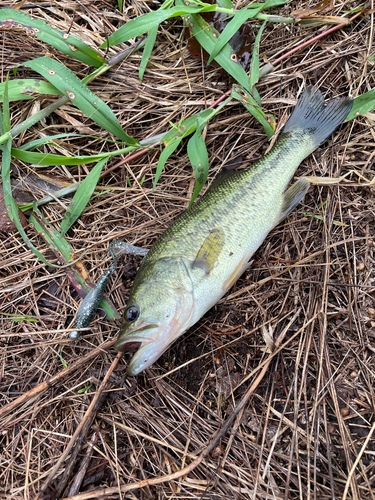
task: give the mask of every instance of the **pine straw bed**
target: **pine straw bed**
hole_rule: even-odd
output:
[[[92,455],[77,498],[117,498],[284,499],[375,498],[374,371],[375,322],[374,297],[374,189],[365,182],[373,178],[374,116],[370,114],[343,126],[300,166],[296,175],[335,176],[349,174],[338,186],[313,186],[297,209],[271,233],[255,255],[254,263],[225,298],[211,310],[158,360],[153,367],[132,380],[125,377],[125,360],[121,358],[92,412],[84,440],[65,490],[63,478],[71,457],[53,470],[82,419],[117,353],[104,342],[115,338],[119,325],[97,315],[92,329],[77,346],[66,340],[80,301],[63,270],[45,266],[28,249],[17,232],[1,235],[0,316],[2,370],[0,380],[2,408],[26,393],[23,401],[1,418],[0,498],[34,499],[42,487],[45,498],[67,498],[72,480],[91,449]],[[194,183],[185,145],[170,158],[154,192],[151,188],[159,153],[157,148],[118,168],[100,182],[101,189],[67,236],[78,257],[89,248],[83,259],[94,282],[110,264],[107,249],[109,240],[120,239],[147,248],[188,204]],[[180,18],[161,26],[153,55],[141,85],[137,77],[141,54],[136,53],[89,87],[110,105],[128,134],[141,140],[169,129],[169,124],[209,106],[228,89],[228,78],[216,67],[207,67],[188,53]],[[266,110],[275,114],[278,125],[284,121],[304,84],[316,84],[328,98],[353,93],[357,96],[375,87],[374,62],[368,59],[373,41],[373,16],[360,16],[349,26],[293,55],[257,85]],[[269,144],[262,129],[239,103],[232,103],[210,122],[205,137],[210,157],[210,182],[223,165],[238,157],[242,169],[264,154]],[[97,46],[124,21],[115,1],[36,2],[22,10]],[[18,63],[48,54],[60,60],[82,78],[90,69],[21,32],[1,33],[2,77]],[[46,134],[79,131],[106,138],[106,133],[69,104],[14,140],[17,146]],[[263,63],[285,53],[297,40],[305,41],[326,28],[268,24],[261,42],[261,59]],[[27,185],[28,173],[41,173],[70,182],[85,175],[85,167],[32,167],[16,160],[13,181],[23,202],[29,189],[40,198],[46,194]],[[119,312],[123,311],[141,257],[126,257],[111,281],[108,293]],[[198,465],[190,465],[206,449],[253,383],[252,394],[226,433]],[[78,138],[60,143],[73,154],[97,154],[105,142]],[[35,100],[11,103],[12,125],[20,121],[30,112]],[[261,375],[259,368],[269,359],[264,338],[267,333],[281,339],[282,349],[276,351]],[[125,6],[129,18],[155,8],[160,4],[133,1]],[[50,222],[60,222],[66,210],[54,201],[42,210]],[[26,233],[51,263],[56,258],[30,227]],[[293,10],[314,4],[297,2],[276,10],[286,16]],[[38,321],[15,321],[4,313],[26,315]],[[71,370],[66,375],[58,354],[64,345],[63,356]],[[26,78],[36,75],[24,66],[16,76]],[[189,466],[185,473],[172,481],[171,475]],[[125,45],[110,49],[111,56],[124,49]],[[358,6],[355,2],[345,2],[347,11]],[[16,2],[3,0],[2,7],[12,6]],[[54,474],[47,487],[45,482],[51,470]],[[62,152],[45,145],[45,152]],[[40,97],[42,107],[51,101]],[[160,477],[159,484],[146,483]]]

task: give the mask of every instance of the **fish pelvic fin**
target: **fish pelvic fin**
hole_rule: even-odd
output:
[[[315,150],[345,119],[348,115],[352,107],[352,101],[350,97],[335,99],[325,104],[322,93],[314,86],[309,86],[299,99],[296,106],[283,131],[283,134],[295,131],[303,131],[308,134],[311,145],[311,149],[308,154]]]

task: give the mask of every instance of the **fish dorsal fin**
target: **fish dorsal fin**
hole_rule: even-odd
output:
[[[228,169],[224,166],[219,173],[217,175],[214,180],[211,184],[208,190],[210,190],[214,188],[220,184],[227,179],[233,176],[234,175],[238,174],[238,172],[233,170]]]
[[[207,237],[206,237],[195,258],[191,266],[193,268],[200,268],[204,270],[208,274],[210,273],[217,259],[221,252],[224,245],[225,240],[225,236],[223,228],[216,228],[211,230]]]

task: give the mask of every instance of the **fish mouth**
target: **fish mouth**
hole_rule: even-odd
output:
[[[114,349],[125,353],[127,352],[134,353],[143,345],[155,341],[154,339],[149,336],[140,334],[142,332],[152,329],[158,329],[158,324],[148,324],[130,332],[124,335],[120,334],[114,346]]]

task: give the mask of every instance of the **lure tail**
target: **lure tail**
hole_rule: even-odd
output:
[[[345,119],[348,115],[352,107],[352,100],[348,97],[336,99],[331,101],[325,106],[323,95],[315,86],[309,86],[305,91],[298,101],[296,106],[283,131],[282,135],[295,132],[306,132],[306,137],[308,137],[309,149],[306,153],[305,157],[315,150]]]

